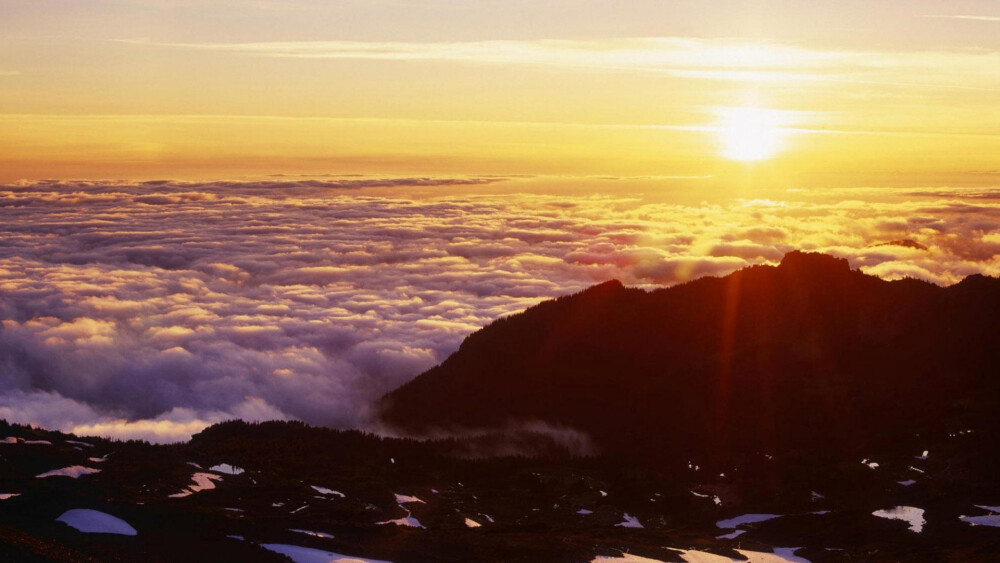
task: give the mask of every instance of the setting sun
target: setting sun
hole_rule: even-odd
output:
[[[758,161],[771,158],[783,148],[785,132],[781,127],[783,121],[781,111],[754,107],[741,107],[739,108],[725,108],[719,111],[720,119],[718,130],[722,146],[722,155],[728,159],[747,162]]]

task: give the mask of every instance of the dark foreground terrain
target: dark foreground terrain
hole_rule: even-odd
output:
[[[228,422],[208,428],[183,445],[158,445],[78,437],[0,422],[0,561],[281,561],[312,562],[619,561],[1000,561],[1000,280],[975,276],[946,289],[910,279],[891,283],[864,275],[832,257],[792,253],[777,267],[759,267],[649,293],[608,283],[503,319],[472,335],[452,357],[382,400],[384,421],[402,435],[450,435],[456,438],[421,441],[310,427],[297,422]]]
[[[502,458],[471,460],[453,456],[461,448],[457,442],[420,443],[276,422],[253,425],[234,421],[211,427],[186,444],[165,446],[86,439],[17,426],[0,425],[0,493],[17,494],[0,501],[0,561],[286,561],[261,545],[313,548],[296,553],[295,561],[338,561],[336,554],[386,561],[587,561],[629,553],[659,561],[941,561],[990,561],[1000,557],[1000,490],[995,434],[975,428],[947,427],[852,461],[836,464],[760,453],[720,474],[693,465],[669,474],[605,457]],[[56,520],[70,509],[92,509],[123,519],[137,532],[134,536],[82,532]],[[914,523],[877,517],[872,512],[901,506],[921,509]],[[727,527],[722,521],[747,514],[780,515],[770,520]],[[76,477],[38,475],[74,465],[101,471]],[[207,474],[213,487],[174,498]],[[238,474],[218,464],[228,464],[244,470]]]

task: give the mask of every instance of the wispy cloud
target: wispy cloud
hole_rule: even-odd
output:
[[[922,17],[929,18],[952,19],[963,20],[967,20],[989,22],[1000,22],[1000,16],[967,15],[925,15]]]
[[[751,43],[735,40],[714,40],[683,38],[627,38],[596,40],[473,41],[465,42],[388,42],[310,41],[236,43],[164,43],[141,40],[118,40],[129,44],[236,53],[270,57],[318,59],[357,59],[411,61],[445,61],[478,64],[510,64],[551,66],[600,70],[615,70],[674,73],[694,77],[729,80],[763,80],[808,78],[797,69],[816,67],[842,57],[839,53],[812,50],[776,43]]]
[[[562,40],[435,42],[298,41],[226,43],[173,43],[142,40],[116,40],[121,43],[142,46],[207,51],[276,58],[449,62],[469,64],[544,66],[587,71],[661,73],[681,78],[762,83],[777,82],[834,82],[990,90],[1000,89],[996,69],[1000,64],[1000,53],[986,50],[895,51],[856,51],[812,49],[779,42],[671,37],[645,37],[592,40]]]

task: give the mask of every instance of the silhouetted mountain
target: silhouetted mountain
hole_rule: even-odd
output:
[[[1000,361],[1000,280],[975,275],[949,288],[911,279],[889,282],[851,270],[846,260],[798,251],[787,254],[778,267],[755,265],[722,278],[706,278],[648,293],[611,281],[570,296],[549,301],[493,323],[468,337],[453,356],[383,398],[381,416],[388,425],[415,434],[435,429],[500,427],[517,421],[539,421],[580,430],[590,435],[604,452],[671,466],[693,459],[722,467],[760,451],[845,460],[868,448],[941,427],[944,420],[975,420],[981,425],[996,425],[1000,408],[997,367]]]

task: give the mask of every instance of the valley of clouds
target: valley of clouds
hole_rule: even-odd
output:
[[[821,251],[849,259],[853,267],[889,279],[913,277],[947,285],[975,273],[1000,275],[1000,192],[985,190],[841,190],[832,198],[820,192],[789,192],[784,201],[758,200],[679,206],[626,196],[491,195],[486,192],[503,178],[342,178],[256,182],[42,182],[0,186],[0,418],[71,432],[165,442],[182,440],[212,423],[227,419],[299,419],[313,424],[343,427],[370,425],[372,400],[446,358],[466,335],[496,318],[612,278],[644,288],[672,284],[707,275],[722,275],[751,264],[776,263],[790,249]],[[435,197],[407,193],[410,188],[440,187]]]

